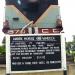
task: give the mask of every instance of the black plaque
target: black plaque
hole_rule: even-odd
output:
[[[61,69],[61,36],[59,35],[38,35],[38,36],[36,35],[34,36],[11,36],[10,39],[10,45],[11,61],[11,71],[26,71],[37,70],[41,70],[56,69]]]

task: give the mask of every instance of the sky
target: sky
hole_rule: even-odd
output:
[[[65,33],[66,41],[72,41],[72,35],[75,35],[75,0],[59,0],[60,12],[63,25],[63,29],[65,30],[63,30]],[[4,16],[5,12],[5,0],[0,0],[0,45],[2,45],[2,40],[5,35],[4,34],[2,31],[3,26],[3,22],[5,18],[4,19],[5,14]]]

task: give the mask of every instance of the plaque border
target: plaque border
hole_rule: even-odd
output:
[[[65,44],[65,38],[64,33],[60,33],[56,34],[25,34],[11,35],[6,35],[6,72],[7,74],[12,73],[30,73],[39,72],[43,72],[56,71],[62,71],[67,69],[66,64],[66,57]],[[52,69],[40,70],[36,70],[22,71],[11,71],[11,60],[10,47],[10,37],[13,36],[45,36],[43,35],[47,36],[56,35],[54,36],[59,35],[60,36],[61,44],[61,62],[62,60],[61,64],[61,68],[59,69]]]

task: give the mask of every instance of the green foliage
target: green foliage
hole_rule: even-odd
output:
[[[66,48],[67,60],[71,62],[75,62],[75,41],[74,40],[71,42],[66,42]]]
[[[0,46],[0,55],[5,55],[5,45],[1,45],[3,46]]]

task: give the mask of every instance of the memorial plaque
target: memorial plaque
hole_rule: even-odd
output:
[[[28,36],[10,36],[10,47],[11,63],[11,71],[26,71],[41,70],[45,70],[56,69],[60,69],[62,68],[62,64],[60,63],[62,63],[61,56],[61,36],[59,35],[34,35],[36,36],[32,35],[30,36],[26,35]]]

